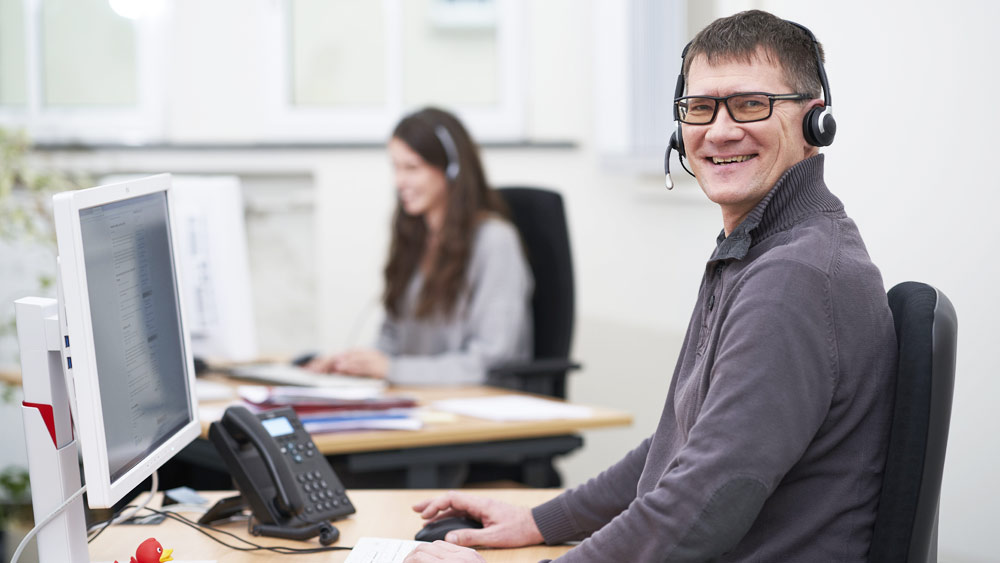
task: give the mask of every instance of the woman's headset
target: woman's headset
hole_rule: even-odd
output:
[[[832,113],[832,98],[822,58],[820,54],[818,41],[810,30],[801,24],[785,20],[788,23],[804,31],[813,43],[819,76],[824,98],[824,106],[811,108],[804,117],[803,126],[804,139],[811,145],[819,147],[832,145],[836,131],[836,123]],[[673,183],[670,177],[669,162],[671,149],[677,151],[682,165],[688,173],[693,175],[684,164],[683,160],[686,156],[683,140],[680,118],[677,105],[673,104],[673,116],[676,123],[676,131],[671,134],[664,162],[666,178],[665,182],[667,189],[673,189]],[[682,52],[681,70],[678,76],[675,88],[675,100],[683,96],[685,87],[684,68],[685,59],[692,42],[688,42]]]
[[[445,174],[449,181],[454,181],[460,172],[460,168],[458,150],[453,138],[447,128],[443,125],[438,125],[433,129],[446,154],[447,161],[447,165],[445,169]]]

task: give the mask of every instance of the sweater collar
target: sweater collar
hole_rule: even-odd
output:
[[[824,167],[824,154],[819,154],[795,164],[784,173],[772,188],[727,238],[724,229],[717,238],[717,246],[711,260],[743,259],[751,247],[775,233],[785,230],[809,216],[819,213],[844,210],[841,201],[829,191],[823,179]]]

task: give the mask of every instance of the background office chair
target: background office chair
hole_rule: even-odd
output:
[[[899,365],[888,454],[869,559],[873,563],[925,563],[937,561],[937,522],[940,490],[949,426],[955,373],[957,322],[955,310],[947,297],[932,286],[916,282],[904,282],[893,287],[888,293],[889,305],[893,315],[899,350]]]
[[[569,359],[574,323],[574,280],[566,216],[561,195],[553,191],[529,187],[505,187],[497,190],[510,210],[511,219],[520,233],[535,282],[532,304],[534,337],[534,358],[528,362],[503,365],[492,369],[488,378],[488,384],[561,398],[566,398],[566,375],[581,366]],[[565,435],[537,439],[537,452],[523,446],[505,456],[484,459],[470,465],[466,483],[512,480],[534,487],[559,487],[562,481],[552,462],[556,455],[564,455],[582,446],[582,438],[576,435]]]
[[[506,203],[511,213],[511,218],[522,238],[535,281],[535,287],[532,304],[534,323],[534,360],[528,363],[502,366],[491,370],[491,379],[501,385],[531,392],[562,398],[566,398],[566,376],[569,371],[581,368],[579,364],[569,359],[573,333],[575,300],[573,271],[566,217],[561,195],[549,190],[527,187],[505,187],[497,190]]]

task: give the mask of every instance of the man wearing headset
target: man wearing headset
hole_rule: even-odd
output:
[[[857,229],[823,181],[824,157],[817,148],[832,142],[834,129],[820,47],[807,29],[756,10],[717,20],[698,34],[686,49],[674,108],[679,127],[671,146],[685,157],[705,194],[722,209],[723,231],[706,266],[699,295],[658,426],[653,435],[596,478],[530,510],[455,492],[414,506],[427,519],[461,512],[482,521],[484,528],[452,531],[444,541],[418,548],[406,561],[482,561],[478,554],[460,545],[505,547],[584,540],[558,560],[570,562],[713,561],[867,561],[886,452],[896,354],[895,334],[880,273],[870,260]]]

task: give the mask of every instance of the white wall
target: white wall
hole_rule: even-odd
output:
[[[837,142],[827,150],[827,181],[857,221],[888,286],[911,278],[932,283],[950,295],[960,317],[958,378],[941,510],[940,560],[951,562],[994,561],[992,504],[1000,495],[991,470],[1000,460],[1000,446],[992,434],[1000,425],[1000,409],[993,408],[1000,386],[992,376],[999,364],[990,347],[1000,306],[989,290],[1000,272],[988,253],[991,215],[1000,203],[1000,187],[989,170],[998,116],[989,96],[1000,90],[994,61],[1000,42],[991,27],[1000,9],[994,2],[799,2],[783,0],[694,2],[689,12],[691,22],[748,7],[761,7],[809,26],[825,44],[839,130]],[[529,3],[527,114],[530,138],[575,140],[576,149],[489,149],[484,152],[488,173],[494,184],[525,183],[559,189],[567,199],[578,286],[576,356],[586,368],[572,379],[571,396],[576,400],[629,409],[637,420],[631,429],[587,432],[585,449],[562,464],[569,484],[578,483],[621,455],[654,429],[703,266],[721,226],[718,213],[680,171],[678,189],[665,193],[660,176],[639,178],[603,170],[595,153],[593,91],[591,33],[600,33],[600,22],[591,21],[589,4],[563,0]],[[387,159],[381,150],[160,153],[113,151],[51,155],[51,163],[111,171],[239,172],[305,174],[315,179],[316,273],[315,341],[282,344],[288,353],[319,344],[335,349],[352,340],[366,341],[375,319],[363,316],[364,304],[378,295],[392,196]],[[224,109],[221,100],[241,99],[240,93],[177,88],[177,98],[208,105],[225,113],[169,124],[179,141],[246,140],[255,127],[237,104]],[[207,72],[213,49],[231,47],[226,59],[240,68],[234,88],[252,83],[252,69],[236,53],[248,30],[231,25],[225,42],[183,45],[175,53],[174,69]],[[214,3],[211,14],[186,2],[190,29],[236,0]],[[366,328],[352,339],[359,317]]]

